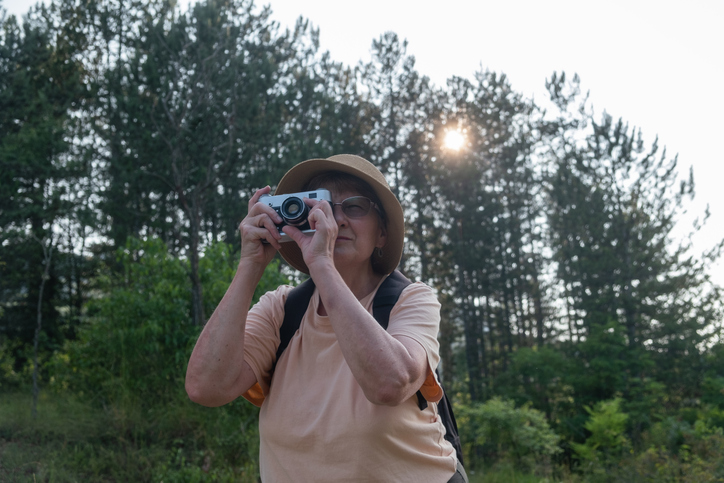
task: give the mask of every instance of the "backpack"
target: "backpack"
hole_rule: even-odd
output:
[[[276,355],[277,362],[293,336],[299,328],[303,317],[307,309],[315,288],[314,282],[310,278],[289,292],[285,304],[285,315],[280,330],[280,343]],[[404,288],[413,283],[396,269],[386,279],[379,288],[373,300],[373,316],[386,331],[388,325],[390,312],[396,303]],[[451,443],[456,452],[458,461],[463,464],[462,449],[458,430],[451,403],[443,388],[443,397],[438,403],[438,413],[446,431],[445,439]],[[428,403],[418,389],[417,395],[419,410],[427,409]],[[439,374],[436,369],[436,373],[439,381]]]

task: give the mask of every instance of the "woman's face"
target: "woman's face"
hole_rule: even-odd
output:
[[[387,236],[381,222],[380,217],[376,209],[372,206],[366,215],[358,218],[346,216],[340,205],[333,205],[334,216],[338,226],[338,234],[335,244],[334,257],[337,268],[362,268],[365,264],[370,266],[370,260],[375,249],[386,244]],[[340,203],[346,199],[356,196],[361,196],[359,192],[348,190],[337,190],[331,187],[327,187],[331,193],[333,203]]]

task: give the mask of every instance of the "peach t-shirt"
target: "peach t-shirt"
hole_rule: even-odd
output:
[[[431,289],[422,283],[413,283],[405,289],[390,314],[388,333],[396,338],[407,337],[416,341],[426,350],[429,366],[428,377],[421,391],[430,404],[421,412],[415,395],[396,407],[376,405],[367,400],[344,359],[328,317],[318,315],[319,294],[315,291],[297,332],[277,363],[272,384],[270,372],[279,342],[279,329],[284,317],[284,304],[291,287],[284,286],[264,295],[247,316],[245,359],[256,375],[259,386],[243,396],[260,407],[260,469],[263,482],[376,482],[383,481],[406,482],[447,482],[456,470],[456,457],[452,445],[444,439],[445,429],[438,416],[436,403],[443,395],[433,373],[439,362],[437,337],[440,305]],[[359,302],[371,313],[375,291]]]

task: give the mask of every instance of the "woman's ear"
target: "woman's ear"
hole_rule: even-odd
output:
[[[376,246],[377,248],[381,248],[385,246],[387,242],[387,231],[385,226],[381,223],[380,222],[379,230],[380,230]]]

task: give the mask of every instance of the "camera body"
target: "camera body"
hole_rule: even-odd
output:
[[[285,225],[294,226],[306,234],[314,233],[308,222],[309,207],[304,203],[303,198],[322,200],[326,200],[331,203],[331,193],[325,189],[317,189],[319,190],[278,195],[262,195],[259,199],[258,203],[264,203],[273,208],[279,215],[282,219],[282,223],[275,224],[281,236],[280,243],[292,241],[293,240],[281,231]]]

